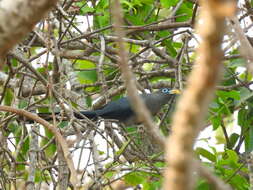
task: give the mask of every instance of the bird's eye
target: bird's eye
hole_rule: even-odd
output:
[[[164,93],[169,93],[171,91],[169,89],[165,88],[163,88],[162,91]]]

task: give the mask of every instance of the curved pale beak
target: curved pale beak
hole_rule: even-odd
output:
[[[181,94],[181,91],[178,89],[174,89],[169,92],[172,94]]]

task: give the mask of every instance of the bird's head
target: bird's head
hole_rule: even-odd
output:
[[[160,93],[164,94],[165,95],[176,95],[181,93],[182,92],[178,89],[163,88],[161,90],[160,88]]]
[[[156,93],[158,98],[161,103],[162,101],[162,104],[166,104],[171,98],[181,93],[182,92],[178,89],[162,88]]]

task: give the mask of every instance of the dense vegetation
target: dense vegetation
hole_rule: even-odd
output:
[[[91,109],[102,107],[106,102],[117,99],[125,95],[125,88],[118,64],[117,45],[111,17],[110,0],[75,1],[61,0],[55,9],[50,12],[43,21],[37,24],[31,33],[8,54],[7,60],[0,74],[1,104],[33,112],[47,113],[60,110],[60,115],[51,117],[56,118],[52,123],[61,129],[61,133],[67,140],[77,171],[80,183],[86,188],[119,188],[119,186],[141,187],[145,189],[159,189],[162,185],[165,163],[162,151],[152,143],[142,126],[132,126],[124,127],[114,124],[110,121],[101,122],[83,121],[78,120],[73,117],[73,111]],[[194,29],[194,25],[197,20],[200,7],[194,0],[121,0],[124,13],[124,29],[127,35],[124,39],[129,56],[129,64],[136,77],[138,87],[140,91],[151,92],[163,87],[178,88],[184,89],[186,80],[194,64],[196,56],[195,50],[199,43],[199,39]],[[209,127],[211,133],[197,140],[195,152],[198,159],[234,189],[244,190],[250,187],[249,175],[253,175],[250,153],[253,149],[253,96],[251,88],[252,80],[252,74],[247,66],[247,61],[240,55],[240,47],[235,30],[228,18],[226,35],[222,47],[224,51],[224,68],[223,79],[217,88],[216,95],[209,107],[209,113],[202,128]],[[46,128],[10,112],[0,112],[0,169],[0,185],[2,189],[19,189],[26,182],[28,186],[34,182],[38,189],[57,186],[64,188],[71,186],[69,182],[69,172],[62,151],[55,141],[55,136]],[[251,34],[253,17],[252,12],[253,1],[245,0],[239,2],[237,16],[247,40],[252,43]],[[170,132],[170,122],[176,100],[172,100],[154,119],[163,135],[168,136]],[[196,189],[212,189],[205,179],[201,177],[196,180]],[[199,141],[204,142],[205,146],[200,146]]]

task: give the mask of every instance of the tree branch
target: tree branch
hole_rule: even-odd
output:
[[[30,31],[31,31],[35,24],[56,4],[57,0],[39,0],[41,1],[33,0],[2,0],[0,4],[0,19],[1,17],[0,24],[0,32],[1,30],[0,37],[0,68],[3,63],[4,57],[8,51],[26,35]]]
[[[165,177],[166,179],[164,185],[165,189],[186,190],[193,189],[193,180],[192,176],[193,168],[193,145],[202,125],[205,115],[207,112],[208,105],[214,93],[215,87],[220,75],[221,69],[221,62],[223,55],[221,48],[221,44],[223,37],[225,27],[224,25],[225,17],[234,15],[235,7],[234,1],[224,1],[211,0],[207,1],[201,1],[202,7],[200,16],[202,23],[206,23],[204,28],[203,24],[199,24],[197,30],[202,38],[202,42],[197,52],[198,56],[195,66],[193,69],[188,81],[188,86],[182,96],[177,107],[177,110],[174,116],[172,124],[172,134],[167,142],[167,160],[169,165],[165,173]]]
[[[0,106],[0,111],[3,111],[15,113],[21,116],[23,116],[32,120],[39,123],[45,127],[54,134],[54,135],[56,139],[60,145],[62,149],[63,153],[71,173],[70,181],[75,188],[77,184],[77,174],[75,170],[73,160],[71,159],[71,155],[66,141],[55,126],[52,125],[43,119],[34,114],[24,110],[14,108],[7,106]]]

